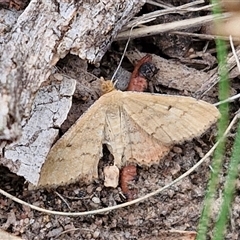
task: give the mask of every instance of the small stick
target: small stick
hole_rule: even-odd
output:
[[[69,209],[70,211],[71,209],[71,208],[68,203],[63,197],[64,196],[62,196],[56,191],[55,190],[55,194],[57,194],[60,199],[66,204]]]

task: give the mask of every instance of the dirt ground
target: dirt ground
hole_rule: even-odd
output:
[[[119,239],[183,239],[179,236],[168,238],[166,231],[171,230],[196,231],[201,212],[208,179],[210,173],[211,157],[191,174],[178,183],[159,194],[144,201],[130,206],[102,214],[90,215],[83,217],[71,217],[48,215],[31,209],[0,195],[0,225],[2,229],[28,240],[47,239]],[[111,158],[109,152],[104,148],[104,156],[99,165],[99,179],[89,185],[78,183],[68,186],[50,190],[29,190],[28,185],[23,178],[17,176],[4,167],[0,167],[0,188],[17,197],[31,204],[51,210],[77,212],[94,210],[116,205],[127,201],[119,187],[115,189],[104,187],[102,169],[105,160]],[[175,145],[171,151],[161,162],[150,167],[137,167],[137,178],[132,184],[133,188],[137,190],[137,197],[143,196],[164,186],[181,175],[197,163],[214,144],[216,135],[216,126],[214,125],[201,137],[180,145]],[[130,42],[129,49],[158,55],[166,59],[172,59],[186,66],[211,74],[212,70],[216,68],[216,54],[214,41],[204,40],[189,36],[162,34],[152,37],[137,39]],[[99,67],[88,65],[88,72],[98,77],[110,78],[117,66],[126,42],[114,42],[111,49],[107,52]],[[239,183],[238,183],[226,239],[240,239],[240,210]],[[74,96],[70,122],[64,123],[62,133],[98,98],[93,94],[86,102]],[[221,201],[221,193],[234,138],[235,129],[233,129],[227,141],[226,158],[219,188],[219,195],[216,200],[215,207],[212,211],[212,217],[218,213],[218,205]],[[67,74],[76,74],[77,63],[73,66],[76,56],[68,56],[58,64],[59,69]],[[192,92],[165,87],[158,83],[153,85],[154,92],[160,93],[186,95],[192,96]],[[182,18],[192,17],[194,13],[182,15],[169,14],[155,21],[165,22]],[[204,100],[212,103],[217,102],[217,85],[204,95]],[[233,78],[231,84],[231,92],[235,93],[239,91],[240,86],[237,78]],[[134,66],[125,58],[122,65],[129,73],[133,71]],[[204,26],[187,29],[189,33],[203,33]],[[231,119],[238,108],[238,101],[231,104]],[[151,5],[145,5],[141,13],[145,13],[154,10]],[[213,60],[211,64],[202,56],[206,55],[200,53],[209,53]],[[199,12],[194,15],[205,14],[207,12]],[[194,51],[195,57],[190,56]],[[211,237],[211,229],[208,236]],[[165,70],[159,68],[160,72]]]

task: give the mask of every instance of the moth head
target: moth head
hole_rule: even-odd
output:
[[[115,90],[115,88],[112,81],[111,80],[107,80],[105,81],[103,77],[100,78],[101,82],[101,88],[102,94],[105,94],[110,92],[114,90]]]

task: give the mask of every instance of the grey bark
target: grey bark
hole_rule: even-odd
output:
[[[21,134],[21,122],[28,118],[34,97],[42,83],[48,78],[53,68],[60,58],[65,57],[69,52],[89,61],[95,63],[99,62],[105,52],[123,25],[129,21],[140,9],[145,0],[140,0],[84,1],[75,1],[71,0],[59,1],[32,0],[27,7],[18,18],[15,24],[11,27],[10,31],[1,38],[0,53],[1,51],[0,66],[0,147],[4,145],[6,141],[13,141],[18,139]]]

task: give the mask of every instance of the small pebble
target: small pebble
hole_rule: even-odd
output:
[[[24,218],[24,223],[27,224],[31,221],[29,220],[31,219],[27,218],[25,220]]]
[[[87,233],[86,235],[86,239],[91,239],[92,236],[91,233]]]
[[[62,74],[56,73],[55,72],[54,76],[56,79],[62,81],[63,79],[63,78]]]
[[[78,189],[74,189],[76,190],[73,190],[76,195],[78,195],[80,190]]]
[[[49,239],[50,238],[54,237],[60,234],[61,232],[62,234],[63,228],[61,227],[57,228],[55,228],[48,232],[48,234],[46,235]]]
[[[129,238],[131,234],[129,233],[131,232],[126,231],[124,234],[126,238]]]
[[[93,238],[98,238],[100,234],[100,232],[101,231],[97,230],[93,233]]]
[[[92,199],[92,203],[93,202],[97,204],[101,203],[100,202],[100,199],[97,197],[93,197]]]
[[[182,149],[179,147],[175,147],[177,146],[173,147],[173,151],[176,153],[181,154],[182,153]]]
[[[159,232],[158,234],[158,230],[153,230],[152,232],[152,236],[158,236]]]
[[[52,223],[50,222],[46,224],[45,227],[48,228],[52,227]]]
[[[86,190],[86,191],[88,194],[92,194],[93,190],[93,186],[91,185],[89,185]]]
[[[35,223],[35,219],[30,219],[30,222],[28,223],[32,224]]]

